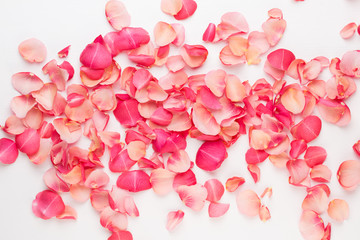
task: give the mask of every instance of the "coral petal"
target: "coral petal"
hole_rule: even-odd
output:
[[[16,136],[15,140],[16,144],[16,145],[19,150],[20,151],[29,155],[33,155],[33,154],[37,153],[40,147],[40,137],[39,133],[36,130],[29,128],[22,133]]]
[[[219,180],[215,179],[210,179],[205,182],[204,186],[207,190],[208,193],[206,201],[207,200],[211,202],[218,202],[221,198],[224,193],[225,190],[222,184]]]
[[[295,55],[290,51],[286,49],[279,49],[270,53],[267,57],[267,59],[271,66],[277,69],[285,71],[288,69],[292,61],[295,60]]]
[[[188,18],[194,14],[197,8],[197,3],[193,0],[182,0],[182,7],[180,11],[175,15],[174,14],[175,19],[180,20],[182,20]]]
[[[241,177],[234,177],[227,179],[226,184],[226,189],[227,191],[232,192],[236,191],[236,189],[240,186],[245,183],[245,179]]]
[[[349,207],[346,201],[341,199],[333,199],[329,204],[327,211],[329,216],[333,219],[339,222],[343,222],[345,220],[349,218]]]
[[[180,0],[161,0],[161,10],[165,13],[169,15],[176,15],[181,9],[183,4],[182,2],[184,1]]]
[[[176,33],[172,26],[170,24],[163,22],[158,22],[155,26],[154,30],[155,42],[158,46],[165,46],[169,44],[174,41],[176,37]]]
[[[39,40],[34,38],[30,38],[20,43],[18,47],[18,50],[21,55],[26,61],[31,62],[35,62],[39,63],[44,61],[46,57],[47,53],[47,51],[45,45]]]
[[[259,212],[261,205],[260,200],[257,194],[251,190],[245,190],[240,192],[239,192],[236,199],[238,210],[243,214],[247,216],[253,217],[259,214]]]
[[[349,161],[344,161],[340,166],[337,172],[337,177],[339,182],[342,187],[349,190],[353,190],[360,182],[360,162],[357,160],[347,160]]]
[[[353,23],[350,23],[344,26],[342,30],[340,32],[341,37],[344,39],[348,39],[352,37],[355,33],[357,29],[357,27],[358,27],[356,23],[352,22]]]
[[[114,29],[120,31],[122,28],[130,26],[131,18],[125,7],[123,3],[117,0],[111,0],[106,3],[105,8],[105,12],[107,19],[111,25]]]
[[[34,91],[40,90],[43,86],[44,84],[42,80],[37,76],[34,74],[30,72],[20,72],[13,75],[12,76],[12,84],[15,89],[20,93],[24,95],[26,95]]]

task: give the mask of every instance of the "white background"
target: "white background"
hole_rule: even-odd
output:
[[[221,201],[231,204],[229,212],[220,219],[209,219],[206,206],[200,213],[194,213],[183,205],[175,193],[162,197],[156,196],[151,190],[134,195],[140,212],[140,218],[129,220],[129,229],[136,240],[172,239],[176,240],[195,239],[242,239],[246,240],[271,239],[283,240],[294,239],[302,239],[298,230],[298,223],[301,212],[301,203],[306,194],[305,190],[288,185],[288,175],[285,169],[276,169],[268,160],[261,165],[261,181],[255,185],[246,169],[244,154],[248,146],[247,137],[243,136],[228,150],[229,156],[221,168],[213,173],[205,173],[194,167],[199,182],[203,183],[214,176],[224,183],[231,176],[243,176],[248,181],[240,189],[251,188],[259,194],[267,187],[273,187],[273,196],[267,203],[272,215],[271,221],[263,223],[257,218],[248,218],[239,214],[235,203],[236,193],[225,193]],[[60,0],[23,0],[9,1],[1,0],[0,15],[0,85],[0,124],[4,124],[5,120],[10,113],[9,103],[12,97],[18,95],[11,85],[11,75],[20,71],[32,71],[43,79],[47,79],[41,72],[42,64],[28,64],[18,55],[17,47],[22,40],[32,37],[38,38],[46,44],[48,51],[47,61],[57,57],[57,52],[68,45],[72,45],[68,59],[76,69],[75,79],[72,83],[78,82],[78,59],[82,49],[98,35],[112,30],[106,20],[104,12],[105,0]],[[251,30],[261,30],[261,25],[267,18],[267,10],[276,7],[282,9],[288,25],[282,40],[275,48],[286,48],[292,50],[298,58],[309,60],[315,56],[340,57],[348,50],[359,49],[360,36],[356,34],[351,40],[342,40],[338,33],[344,25],[350,22],[359,20],[360,0],[306,0],[302,3],[291,0],[254,0],[250,1],[230,0],[197,0],[198,8],[194,16],[182,22],[186,29],[186,42],[190,44],[203,44],[201,40],[202,34],[209,22],[219,23],[221,15],[229,11],[239,11],[247,18]],[[63,194],[64,201],[76,209],[79,216],[77,221],[52,219],[47,222],[32,215],[31,203],[37,193],[45,189],[42,179],[43,174],[50,166],[49,162],[39,166],[34,165],[21,153],[18,159],[12,166],[0,166],[0,240],[38,239],[66,240],[91,239],[107,239],[109,232],[100,226],[98,214],[91,208],[90,201],[82,204],[73,202],[68,195]],[[347,102],[352,112],[352,121],[348,126],[343,128],[323,123],[323,129],[319,137],[309,145],[320,145],[327,149],[328,157],[325,163],[333,170],[333,176],[330,185],[332,191],[331,198],[345,198],[350,206],[350,218],[342,224],[333,222],[333,240],[360,240],[359,224],[360,220],[360,191],[346,192],[340,187],[336,179],[336,171],[342,161],[357,158],[352,150],[352,146],[360,137],[360,94],[356,93]],[[142,26],[151,33],[157,21],[177,22],[176,20],[162,13],[160,9],[160,0],[123,0],[132,18],[132,26]],[[262,69],[263,61],[260,66],[223,67],[218,59],[218,54],[223,44],[212,45],[204,44],[209,50],[209,58],[202,68],[191,73],[205,73],[211,69],[222,68],[229,73],[237,74],[241,79],[252,82],[264,76]],[[174,232],[168,233],[165,228],[166,216],[169,211],[180,209],[185,210],[185,219]],[[194,161],[199,141],[190,140],[187,150]],[[160,77],[166,71],[157,69],[151,69],[155,76]],[[118,61],[124,69],[128,63],[122,56]],[[118,129],[118,123],[112,119],[110,129]],[[117,174],[112,174],[111,184],[115,184]],[[327,223],[329,219],[324,213],[323,218]],[[323,79],[327,80],[328,76],[323,75]],[[0,137],[6,136],[2,132]]]

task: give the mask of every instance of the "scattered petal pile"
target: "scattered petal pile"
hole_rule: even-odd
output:
[[[245,18],[240,12],[230,12],[223,14],[218,25],[210,22],[203,35],[203,41],[209,43],[223,42],[225,46],[218,54],[223,66],[244,64],[255,65],[264,62],[264,71],[270,79],[257,79],[253,84],[221,69],[215,69],[203,74],[189,75],[192,69],[201,67],[211,53],[201,44],[192,45],[185,43],[185,30],[181,23],[158,22],[153,29],[153,42],[145,29],[131,27],[131,18],[124,4],[117,0],[109,0],[105,7],[106,18],[115,31],[99,36],[86,46],[80,56],[80,74],[81,84],[71,83],[75,70],[69,62],[63,60],[59,65],[54,58],[41,68],[49,81],[44,81],[31,72],[19,72],[12,75],[12,84],[20,95],[13,98],[10,105],[13,113],[1,128],[13,139],[0,138],[0,163],[13,164],[21,151],[36,165],[50,160],[53,167],[44,173],[43,179],[48,189],[37,194],[32,206],[33,213],[40,218],[77,219],[76,210],[64,203],[61,196],[69,192],[74,200],[81,202],[89,201],[99,214],[101,225],[112,233],[108,240],[134,239],[128,229],[128,218],[140,217],[135,194],[130,194],[152,189],[156,195],[164,195],[174,190],[185,208],[168,212],[166,227],[171,232],[183,221],[186,208],[199,212],[207,205],[210,218],[222,217],[230,209],[230,204],[222,200],[225,190],[229,193],[236,192],[236,201],[239,212],[250,217],[258,216],[264,222],[271,219],[270,211],[264,198],[272,196],[272,188],[268,186],[260,196],[250,189],[241,189],[247,180],[240,176],[229,176],[225,184],[212,178],[203,183],[197,181],[193,168],[199,168],[207,172],[220,171],[228,156],[227,151],[242,134],[249,138],[249,148],[243,156],[255,184],[261,179],[261,164],[268,159],[276,167],[288,172],[288,183],[305,191],[299,226],[300,233],[307,240],[331,239],[331,223],[324,224],[321,215],[327,214],[331,219],[341,222],[349,218],[349,207],[345,200],[332,198],[328,184],[334,175],[326,165],[327,151],[311,142],[321,134],[322,120],[343,127],[351,121],[351,112],[345,101],[356,91],[355,79],[360,78],[360,51],[349,51],[341,58],[328,59],[320,55],[308,61],[298,58],[289,49],[274,49],[282,37],[287,26],[280,9],[268,10],[268,18],[261,26],[262,31],[251,31]],[[340,164],[337,174],[338,181],[343,188],[350,191],[356,189],[360,181],[360,160],[347,160]],[[193,0],[161,0],[161,10],[177,20],[187,19],[195,13],[198,4]],[[33,38],[20,43],[19,52],[26,61],[40,63],[46,59],[46,46],[40,41]],[[186,151],[188,135],[202,142],[195,159],[191,159]],[[107,125],[112,116],[127,130],[123,133],[113,132]],[[341,30],[341,36],[346,39],[355,33],[357,25],[351,22]],[[126,55],[135,66],[121,66],[114,58],[120,54]],[[165,67],[169,71],[163,76],[154,76],[151,72],[152,66]],[[107,167],[118,176],[115,186],[110,184],[110,178],[103,169]],[[91,142],[86,150],[75,144],[84,136]],[[57,52],[60,59],[68,57],[70,45]],[[326,81],[318,78],[322,71],[329,71],[332,77]],[[352,147],[360,157],[360,141]],[[104,166],[105,151],[109,152],[108,166]],[[320,116],[315,116],[316,108]],[[120,141],[122,135],[126,142]]]

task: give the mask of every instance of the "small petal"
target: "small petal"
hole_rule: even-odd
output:
[[[214,218],[220,217],[222,216],[229,210],[230,204],[221,203],[217,203],[211,202],[209,205],[208,211],[209,217]]]
[[[184,217],[184,212],[180,210],[176,211],[172,211],[168,213],[167,218],[167,222],[166,227],[168,231],[173,231],[179,223],[181,223]]]
[[[260,220],[264,222],[268,221],[271,217],[270,212],[268,208],[266,206],[262,205],[259,210],[259,214]]]
[[[192,68],[197,68],[201,66],[205,61],[207,59],[208,51],[204,46],[200,45],[190,45],[186,44],[181,48],[180,53],[183,58],[183,59],[188,66]]]
[[[110,179],[109,178],[109,177],[104,171],[100,169],[95,169],[97,170],[92,171],[87,177],[84,183],[85,186],[89,188],[99,188],[104,186],[108,184]]]
[[[15,139],[16,145],[19,150],[20,151],[29,155],[33,155],[33,154],[37,153],[40,147],[40,137],[39,133],[35,130],[30,128],[27,128],[24,132],[16,136]]]
[[[355,33],[357,29],[357,27],[358,27],[356,23],[352,22],[353,23],[350,23],[344,26],[342,30],[340,32],[341,37],[344,39],[348,39],[352,37]]]
[[[58,52],[58,57],[61,58],[66,58],[68,56],[70,47],[72,46],[70,45],[68,45],[68,46]]]
[[[304,159],[309,167],[313,168],[315,166],[323,163],[325,160],[327,156],[327,153],[325,149],[321,147],[317,146],[310,146],[306,151],[305,156],[304,154]]]
[[[180,11],[175,15],[174,16],[176,20],[183,20],[188,18],[194,14],[197,8],[197,3],[193,0],[182,0],[182,7]]]
[[[267,59],[271,66],[277,69],[285,71],[288,69],[292,61],[295,60],[295,55],[290,51],[286,49],[279,49],[270,53],[267,57]]]
[[[225,145],[221,140],[217,140],[219,141],[210,142],[206,142],[202,144],[197,153],[196,158],[196,165],[200,168],[206,171],[213,171],[219,168],[223,162],[227,157],[227,153]]]
[[[163,195],[167,194],[168,193],[172,190],[174,178],[176,174],[172,172],[162,168],[158,168],[153,170],[150,175],[150,180],[153,190],[156,194]]]
[[[333,219],[339,222],[343,222],[345,220],[349,218],[349,207],[346,201],[341,199],[334,199],[329,203],[327,211],[329,216]]]
[[[69,192],[70,190],[70,189],[67,183],[65,183],[62,179],[61,180],[57,174],[56,169],[52,168],[51,167],[48,171],[47,170],[43,176],[43,179],[47,187],[56,192]]]
[[[208,193],[206,201],[207,200],[211,202],[218,202],[221,198],[224,193],[225,190],[222,184],[219,180],[215,179],[210,179],[205,182],[204,186],[207,190]]]
[[[117,182],[117,186],[120,188],[127,190],[131,192],[137,192],[146,190],[151,188],[151,184],[149,175],[147,175],[144,171],[140,170],[133,170],[135,171],[130,171],[122,173],[118,178]]]
[[[236,191],[236,189],[240,186],[245,183],[245,179],[241,177],[234,177],[227,179],[226,184],[226,189],[227,191],[232,192]]]
[[[11,140],[6,138],[1,138],[0,141],[0,162],[4,164],[11,164],[15,162],[18,156],[18,150],[14,141]]]
[[[18,50],[22,57],[27,61],[31,63],[34,62],[39,63],[44,61],[46,57],[47,53],[47,51],[45,46],[40,40],[33,38],[31,38],[24,41],[19,44]]]
[[[213,42],[215,38],[216,30],[216,25],[212,23],[209,23],[208,27],[207,28],[204,33],[202,38],[204,42]]]

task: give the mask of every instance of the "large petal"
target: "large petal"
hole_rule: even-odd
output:
[[[324,223],[320,216],[315,212],[310,210],[304,210],[302,214],[300,220],[299,226],[300,232],[304,238],[306,240],[321,240],[324,235]]]
[[[135,171],[130,171],[122,173],[118,178],[117,182],[117,186],[120,188],[127,190],[131,192],[137,192],[146,190],[151,188],[150,176],[143,171],[141,170],[133,170]]]
[[[21,56],[27,61],[32,63],[33,62],[39,63],[44,61],[46,57],[47,53],[47,51],[45,45],[39,40],[34,38],[30,38],[20,43],[18,47],[18,50]]]
[[[236,199],[238,210],[243,214],[252,217],[256,216],[260,213],[259,212],[261,205],[260,199],[256,193],[251,190],[246,190],[239,192]]]
[[[62,199],[58,194],[54,192],[49,190],[45,190],[37,194],[35,199],[32,204],[32,210],[35,215],[40,218],[45,219],[49,219],[53,217],[57,216],[63,213],[65,209],[65,205]]]
[[[116,0],[111,0],[106,3],[105,8],[105,12],[107,19],[112,27],[116,30],[120,31],[122,28],[130,26],[131,18],[129,14],[126,9],[125,5],[120,1]]]
[[[206,171],[213,171],[219,168],[223,162],[227,157],[227,153],[225,145],[221,140],[217,140],[219,141],[210,142],[206,142],[202,144],[197,153],[196,158],[196,165],[200,168]]]
[[[4,164],[11,164],[15,162],[18,156],[18,150],[14,141],[11,140],[6,138],[1,138],[0,141],[0,162]]]

